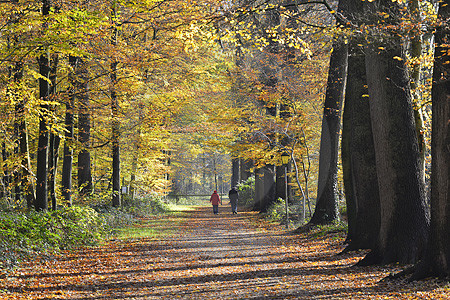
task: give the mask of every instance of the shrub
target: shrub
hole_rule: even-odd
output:
[[[150,197],[141,197],[133,199],[130,197],[124,197],[122,203],[122,207],[113,207],[109,204],[100,203],[93,206],[94,210],[100,213],[108,228],[112,231],[116,229],[136,222],[137,218],[141,218],[166,212],[169,210],[166,204],[162,202],[162,200],[156,197],[148,196]]]
[[[249,205],[253,204],[254,200],[254,195],[255,179],[254,177],[250,177],[244,182],[242,182],[238,184],[237,189],[238,187],[239,197],[239,205]]]
[[[284,221],[286,215],[285,210],[286,212],[285,204],[285,200],[281,198],[279,198],[269,206],[265,215],[266,218],[272,221]]]
[[[343,235],[342,236],[346,234],[348,229],[348,224],[344,221],[337,221],[330,224],[320,225],[314,226],[310,231],[309,235],[314,238],[319,237],[321,237],[332,234],[336,234],[339,236]]]
[[[99,242],[102,236],[106,234],[106,228],[103,220],[93,208],[73,206],[59,210],[47,212],[38,212],[32,211],[24,213],[18,212],[0,212],[0,269],[13,268],[22,257],[31,255],[35,253],[43,253],[55,250],[77,247],[81,245],[93,245]]]

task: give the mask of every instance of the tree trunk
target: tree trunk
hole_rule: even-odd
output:
[[[286,194],[286,188],[285,171],[285,167],[286,166],[282,165],[280,166],[276,166],[275,173],[276,173],[275,190],[275,194],[274,198],[276,199],[280,198],[285,200],[287,199]]]
[[[112,204],[115,208],[121,206],[120,187],[120,147],[119,138],[120,134],[119,130],[120,124],[118,118],[118,113],[119,105],[117,97],[116,89],[117,81],[117,67],[118,63],[114,60],[111,64],[111,72],[110,76],[111,84],[111,98],[112,120]],[[117,44],[118,32],[117,27],[113,27],[113,31],[111,41],[111,45],[116,46]],[[115,19],[117,15],[116,7],[116,3],[114,0],[112,10],[112,17]]]
[[[48,157],[49,169],[49,176],[48,183],[49,197],[51,201],[52,207],[52,211],[57,209],[56,186],[56,182],[57,168],[59,157],[60,137],[52,133],[50,135],[49,158]]]
[[[333,45],[333,51],[331,55],[322,124],[322,129],[320,146],[319,173],[317,197],[316,207],[309,224],[321,224],[333,222],[339,218],[338,211],[338,202],[339,196],[337,184],[338,182],[338,151],[340,131],[340,124],[342,104],[343,104],[347,73],[347,45],[340,41],[336,41]]]
[[[112,190],[113,188],[112,204],[114,207],[118,207],[121,205],[120,192],[120,149],[119,138],[120,134],[119,130],[118,109],[118,102],[116,93],[115,88],[117,81],[117,63],[112,63],[111,68],[112,69],[111,76],[111,82],[112,86],[111,91],[111,96],[112,114],[113,118],[112,123],[112,156],[113,160],[112,165]]]
[[[450,275],[450,182],[449,178],[450,162],[450,88],[449,82],[450,76],[450,31],[447,23],[447,27],[438,27],[436,34],[436,40],[435,57],[433,73],[432,102],[432,146],[431,201],[431,216],[430,233],[427,250],[423,259],[419,264],[412,279],[420,279],[432,276],[446,277]],[[449,5],[441,5],[439,9],[439,16],[440,20],[447,20],[450,16],[450,10]]]
[[[40,104],[41,112],[42,112],[39,117],[39,135],[37,155],[37,167],[36,198],[35,209],[38,210],[48,210],[47,184],[48,164],[49,129],[48,129],[46,117],[44,115],[49,108],[48,104]],[[49,69],[48,62],[49,64],[48,54],[42,54],[39,60],[40,75],[48,79]],[[41,78],[39,79],[40,93],[40,97],[41,101],[48,101],[49,85],[47,81]]]
[[[17,93],[16,91],[17,85],[21,80],[23,75],[21,63],[19,67],[16,63],[14,68],[10,67],[10,71],[9,78],[13,83],[10,91],[9,92],[14,100],[16,104],[15,108],[14,125],[14,135],[13,140],[15,141],[14,148],[14,153],[17,158],[20,152],[19,137],[20,133],[19,130],[19,126],[21,115],[24,115],[19,112],[24,109],[20,109],[20,100],[16,97]],[[22,180],[22,173],[20,172],[20,168],[16,168],[13,172],[13,176],[15,200],[16,203],[20,203],[21,199],[22,189],[20,184]]]
[[[232,172],[231,183],[231,187],[236,187],[238,184],[240,180],[239,181],[240,173],[239,158],[232,158]]]
[[[69,56],[69,63],[72,69],[69,74],[70,88],[68,99],[66,103],[65,124],[65,133],[63,165],[62,170],[61,194],[67,205],[72,206],[72,179],[73,157],[74,120],[74,106],[76,95],[81,92],[78,75],[80,60],[78,57],[73,56]]]
[[[78,186],[80,199],[90,194],[92,190],[91,160],[89,148],[90,144],[90,133],[91,127],[90,118],[89,99],[88,72],[86,64],[79,57],[80,71],[78,74],[77,79],[80,89],[76,91],[79,96],[78,125],[78,140],[82,147],[78,155]]]
[[[374,242],[378,236],[380,225],[380,203],[375,158],[375,152],[370,117],[369,100],[367,96],[365,62],[364,54],[357,49],[356,42],[351,41],[350,53],[348,60],[348,72],[343,119],[342,146],[342,158],[345,192],[347,204],[348,228],[347,240],[349,244],[345,251],[361,249],[370,249],[374,247]]]
[[[49,138],[48,165],[48,170],[49,174],[48,179],[48,183],[49,197],[51,201],[52,206],[52,210],[56,210],[57,206],[56,191],[56,184],[55,184],[57,168],[60,139],[59,136],[54,134],[54,129],[51,129],[53,123],[49,126],[51,130]],[[52,54],[52,56],[49,77],[51,83],[49,95],[50,95],[52,101],[56,101],[57,95],[57,78],[58,54]],[[50,109],[54,112],[56,108],[54,106]]]
[[[138,168],[139,154],[141,146],[141,126],[139,125],[137,129],[136,138],[134,142],[134,147],[133,154],[134,158],[132,162],[131,170],[130,187],[130,195],[134,201],[136,189],[136,175]],[[143,118],[143,105],[139,105],[139,124],[142,124]],[[206,182],[205,175],[205,172],[203,172],[203,179],[202,185],[203,187]],[[169,150],[169,154],[170,156],[170,152]],[[169,157],[169,161],[170,163],[170,159]],[[168,177],[167,180],[169,180]]]
[[[396,35],[392,35],[389,45],[375,42],[365,48],[366,60],[367,78],[369,91],[371,120],[375,147],[376,166],[380,198],[380,215],[381,219],[379,237],[374,250],[365,257],[361,264],[388,263],[413,263],[421,256],[427,239],[428,219],[420,163],[409,81],[409,76],[402,47],[401,38]],[[377,16],[380,11],[388,8],[390,13],[398,6],[387,0],[376,2],[381,5],[370,12],[370,16]],[[385,47],[387,50],[380,51],[379,47]]]
[[[34,205],[35,201],[35,194],[33,182],[33,176],[31,172],[31,166],[29,153],[28,138],[28,133],[26,121],[23,112],[19,125],[19,144],[20,152],[22,159],[22,168],[21,172],[22,172],[21,182],[22,190],[25,194],[28,209]],[[21,107],[20,111],[24,112],[24,105],[23,101],[20,105]]]
[[[10,194],[9,188],[10,180],[10,175],[9,173],[7,160],[9,156],[9,154],[6,148],[6,144],[4,141],[2,144],[2,153],[3,171],[4,169],[2,176],[3,177],[2,182],[2,192],[1,197],[4,198],[9,198]]]
[[[263,193],[261,205],[259,211],[262,213],[267,212],[269,206],[277,200],[275,197],[275,166],[273,165],[267,165],[262,168],[263,175],[264,173],[263,180]]]
[[[16,193],[23,194],[26,200],[27,208],[31,208],[33,206],[35,199],[33,183],[31,172],[31,168],[28,145],[28,134],[25,115],[25,99],[19,96],[16,100],[16,108],[15,106],[16,116],[15,127],[17,131],[18,147],[18,152],[21,158],[21,163],[20,170],[18,170],[16,183],[17,183]],[[14,70],[14,81],[17,85],[22,81],[23,73],[23,64],[17,61]]]
[[[264,195],[264,174],[262,168],[255,168],[255,194],[254,205],[252,210],[255,211],[260,211],[261,209],[262,204]]]
[[[421,66],[420,61],[413,64],[411,71],[411,85],[414,113],[416,128],[416,133],[418,137],[418,141],[421,164],[423,179],[425,182],[425,164],[426,148],[424,134],[424,123],[422,111],[419,105],[421,101],[421,94],[419,90],[421,79]],[[410,45],[410,52],[411,58],[419,61],[421,54],[422,56],[422,37],[421,33],[417,31],[413,31],[412,34],[415,35],[411,38]],[[413,22],[421,22],[421,10],[419,0],[409,0],[409,8],[410,12],[413,17]]]
[[[251,177],[251,173],[250,169],[252,168],[252,161],[249,159],[240,159],[240,178],[241,182],[245,182],[247,179]]]
[[[48,104],[42,103],[40,106],[41,112],[39,119],[39,131],[37,155],[36,189],[36,194],[35,209],[39,211],[48,209],[47,179],[48,169],[48,156],[49,134],[46,117],[44,115],[49,108]],[[40,75],[44,78],[39,78],[39,96],[42,101],[48,101],[50,87],[48,81],[44,79],[49,77],[49,55],[47,51],[44,51],[38,59],[39,69]],[[45,16],[49,14],[50,8],[50,0],[43,0],[42,14]],[[45,23],[43,28],[47,27]]]

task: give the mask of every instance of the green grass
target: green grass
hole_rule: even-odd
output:
[[[348,229],[348,225],[346,222],[340,221],[339,222],[335,222],[331,224],[314,226],[309,233],[310,236],[314,238],[321,237],[323,237],[327,235],[332,235],[337,238],[339,238],[345,235]]]
[[[162,215],[146,218],[142,218],[139,222],[119,228],[117,231],[117,237],[120,239],[138,239],[142,238],[159,239],[166,237],[172,236],[179,233],[181,226],[180,226],[185,219],[184,217],[184,212],[193,210],[198,206],[186,205],[181,205],[169,204],[168,206],[170,211]]]
[[[172,213],[175,212],[193,211],[194,210],[199,207],[201,207],[201,205],[193,205],[175,204],[169,203],[167,205],[169,209]]]

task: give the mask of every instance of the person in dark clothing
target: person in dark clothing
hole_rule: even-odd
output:
[[[239,195],[237,190],[236,187],[234,187],[229,191],[228,195],[230,200],[231,208],[233,214],[237,214],[237,206]]]

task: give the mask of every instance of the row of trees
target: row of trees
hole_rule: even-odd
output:
[[[2,14],[0,39],[1,145],[1,198],[7,200],[10,206],[20,206],[26,198],[26,205],[39,210],[88,201],[92,194],[96,200],[102,198],[116,206],[120,206],[120,185],[130,186],[132,191],[166,193],[170,182],[169,158],[184,150],[187,138],[179,138],[193,134],[185,128],[192,118],[190,109],[195,102],[221,92],[220,79],[227,65],[212,35],[207,17],[217,12],[216,2],[192,3],[188,1],[146,1],[138,3],[134,1],[25,1],[2,1],[0,8]]]
[[[276,182],[283,180],[282,169],[273,167],[280,151],[290,151],[294,162],[299,153],[293,150],[298,141],[305,149],[309,140],[297,138],[307,125],[302,122],[299,127],[292,127],[295,116],[294,104],[283,101],[287,96],[278,92],[284,87],[282,75],[288,67],[297,66],[305,50],[294,42],[286,43],[286,32],[306,40],[301,24],[307,23],[309,28],[319,28],[325,37],[334,33],[325,94],[321,133],[319,171],[315,212],[308,225],[334,222],[339,218],[337,207],[339,197],[338,180],[338,162],[339,140],[342,147],[342,167],[349,226],[347,250],[372,249],[359,264],[413,263],[422,260],[415,274],[417,278],[432,274],[449,275],[449,227],[448,166],[449,162],[448,137],[449,112],[448,93],[448,32],[448,1],[440,1],[438,16],[434,3],[412,1],[406,2],[340,0],[335,10],[325,2],[318,4],[306,1],[295,4],[276,2],[268,4],[253,1],[235,14],[249,18],[233,27],[272,28],[259,34],[253,31],[251,35],[241,29],[236,32],[236,62],[238,71],[245,70],[242,47],[250,48],[249,43],[266,43],[260,55],[265,55],[265,64],[260,69],[253,67],[258,74],[255,81],[260,83],[262,93],[256,102],[265,110],[261,113],[273,117],[273,122],[262,126],[243,113],[240,117],[248,130],[244,137],[238,127],[239,138],[234,147],[236,156],[244,163],[248,156],[242,151],[255,146],[264,150],[266,157],[253,157],[255,165],[257,210],[263,211],[278,197],[285,198]],[[432,101],[433,127],[431,145],[432,166],[431,175],[431,200],[427,201],[424,162],[426,149],[423,144],[427,133],[420,117]],[[434,52],[432,80],[426,81],[428,49]],[[319,19],[320,25],[311,21],[311,12],[321,11],[317,6],[322,6],[325,10]],[[331,27],[326,16],[326,11],[335,18],[336,24]],[[249,104],[236,96],[238,107]],[[431,41],[437,48],[427,46],[426,39],[435,36]],[[427,94],[427,81],[432,91],[431,95]],[[342,139],[340,139],[342,114],[343,116]],[[241,41],[248,34],[247,45]],[[235,78],[240,89],[243,84]],[[257,183],[261,173],[263,182]],[[299,183],[299,191],[305,191]]]

